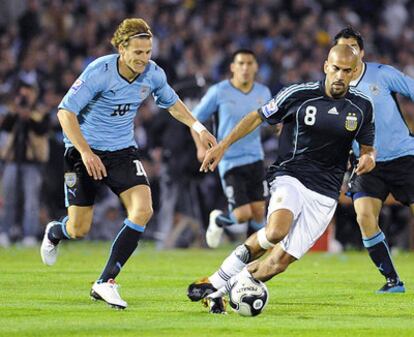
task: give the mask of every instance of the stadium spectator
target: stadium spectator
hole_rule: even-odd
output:
[[[37,241],[36,237],[40,228],[39,223],[39,216],[41,196],[40,192],[42,181],[42,165],[49,160],[49,151],[48,135],[49,127],[49,115],[43,106],[38,105],[38,88],[22,82],[17,89],[17,95],[10,106],[10,110],[5,116],[0,128],[7,133],[7,140],[2,149],[1,157],[5,162],[2,180],[4,205],[4,218],[2,222],[2,239],[3,245],[7,245],[11,229],[18,222],[22,222],[22,243],[27,246],[35,245]],[[19,214],[23,214],[20,220]]]

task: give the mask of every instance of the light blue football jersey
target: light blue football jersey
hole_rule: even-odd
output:
[[[410,131],[399,108],[396,98],[397,93],[407,97],[414,101],[414,79],[404,74],[391,66],[375,63],[365,63],[365,68],[360,78],[351,82],[351,86],[354,86],[372,99],[374,104],[375,118],[375,147],[377,151],[377,161],[388,161],[403,156],[410,155],[414,155],[414,135]],[[354,150],[358,156],[359,151],[355,143]]]
[[[152,93],[158,107],[167,109],[176,103],[178,97],[174,90],[168,85],[164,71],[154,62],[150,61],[143,72],[134,81],[130,82],[120,75],[118,67],[118,53],[98,58],[87,67],[71,87],[59,105],[59,109],[63,109],[76,113],[82,133],[91,148],[103,151],[115,151],[132,146],[137,147],[134,137],[134,120],[138,109],[142,102]],[[73,146],[65,134],[64,139],[66,148]]]
[[[229,80],[225,80],[211,86],[200,102],[193,111],[194,116],[203,123],[214,114],[216,114],[216,120],[217,140],[220,141],[227,136],[243,117],[249,113],[257,109],[271,99],[271,94],[269,89],[265,86],[255,82],[251,90],[247,94],[233,86]],[[261,143],[260,128],[257,129],[231,145],[220,162],[218,167],[221,178],[229,170],[236,167],[252,163],[263,159],[264,155]]]

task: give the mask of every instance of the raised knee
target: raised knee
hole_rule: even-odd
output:
[[[271,226],[266,228],[266,237],[271,243],[275,244],[281,241],[287,234],[287,232],[281,229],[276,226]]]

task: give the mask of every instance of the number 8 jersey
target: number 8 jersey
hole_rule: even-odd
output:
[[[172,88],[168,85],[164,71],[154,62],[150,61],[143,72],[132,81],[128,81],[119,73],[118,64],[118,53],[98,58],[89,65],[71,87],[59,105],[59,109],[64,109],[76,114],[83,135],[91,148],[102,151],[114,151],[127,148],[131,146],[138,147],[134,138],[134,121],[138,108],[147,97],[152,94],[157,105],[161,108],[167,109],[176,103],[178,97]],[[66,148],[73,146],[65,135],[64,140]]]
[[[283,127],[279,142],[278,159],[269,169],[268,180],[272,181],[277,176],[288,175],[296,178],[309,189],[337,200],[341,186],[353,140],[363,145],[372,146],[374,142],[374,119],[373,106],[369,98],[354,88],[350,88],[344,97],[335,99],[326,95],[323,81],[303,84],[293,85],[283,89],[271,100],[258,110],[263,120],[271,124],[283,123]]]

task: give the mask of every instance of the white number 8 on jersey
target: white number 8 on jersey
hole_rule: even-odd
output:
[[[315,124],[316,119],[316,115],[317,111],[316,107],[312,106],[307,106],[305,112],[304,123],[311,126]]]

